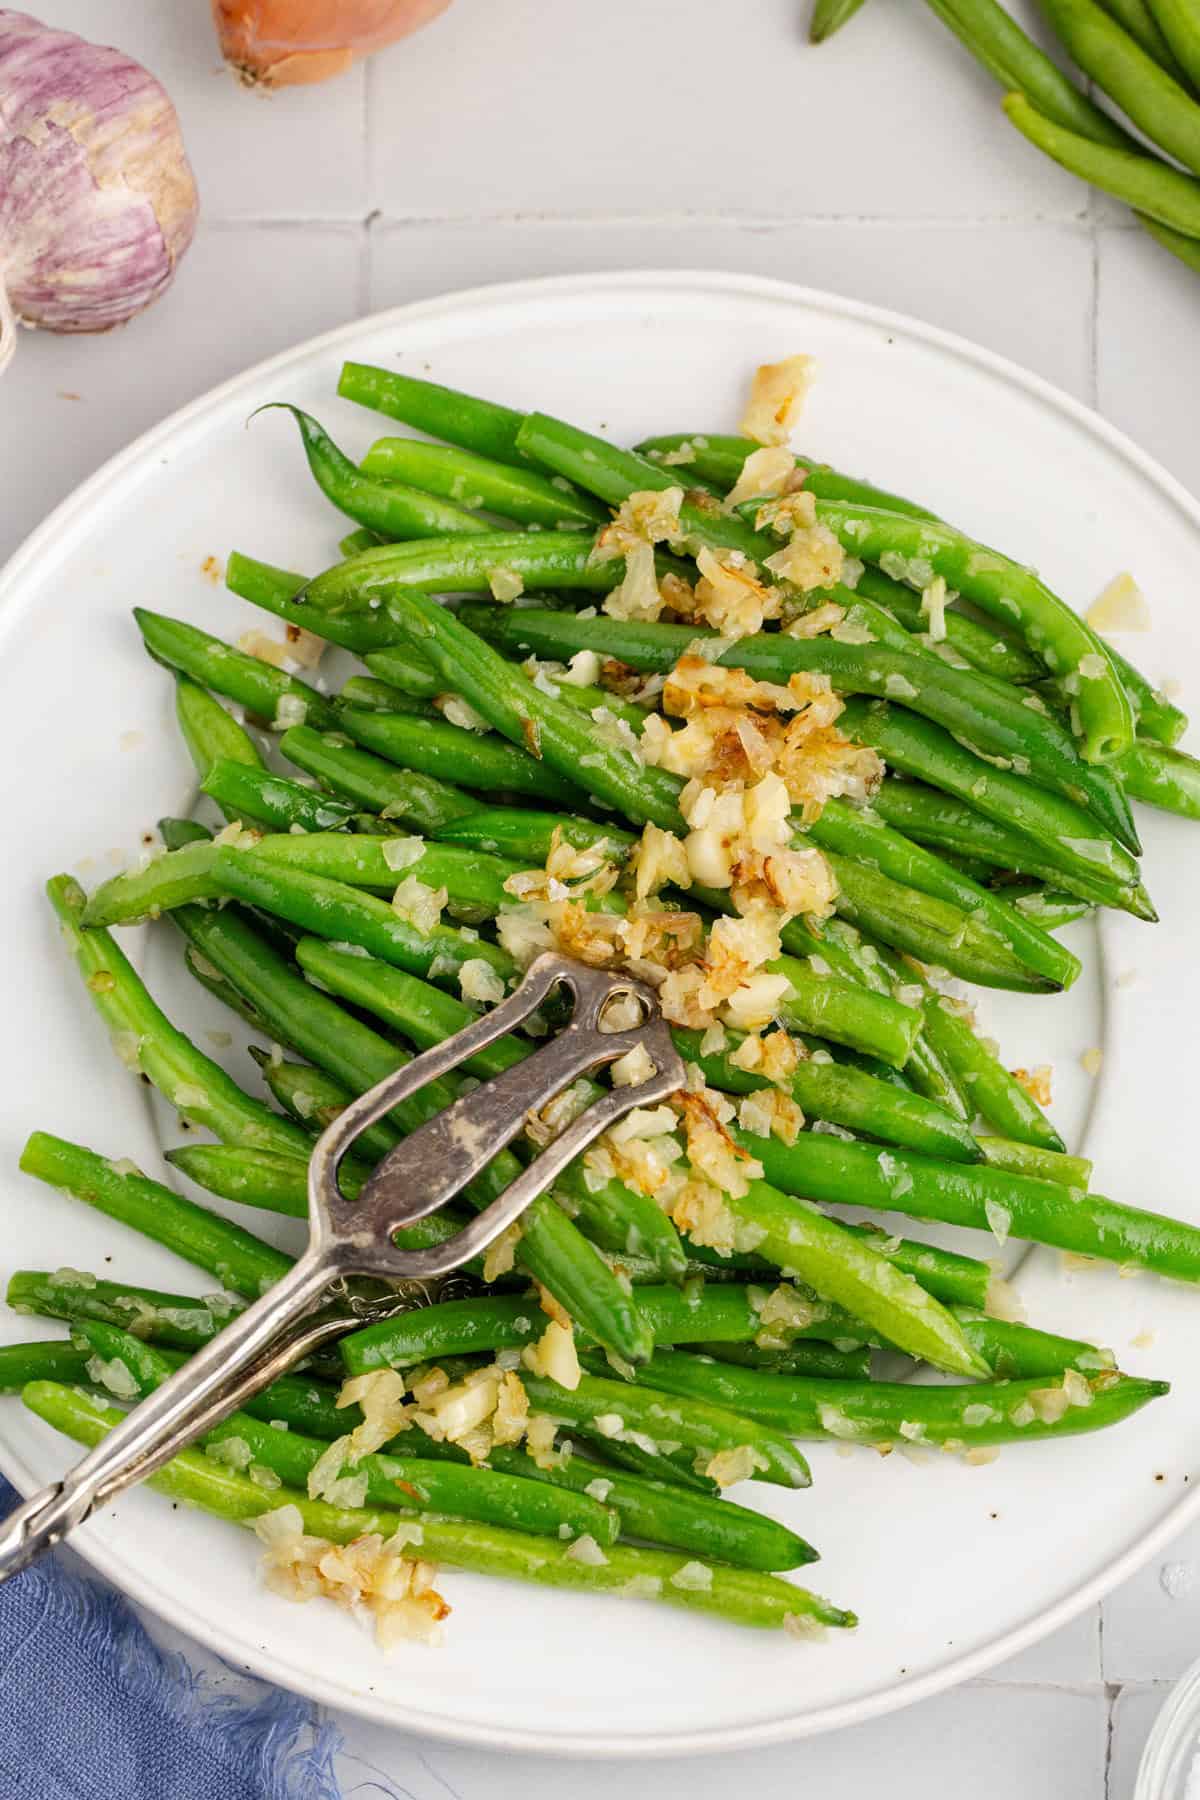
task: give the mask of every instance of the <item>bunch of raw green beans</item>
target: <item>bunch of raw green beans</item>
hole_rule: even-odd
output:
[[[1003,107],[1012,123],[1034,145],[1073,174],[1127,203],[1146,230],[1189,267],[1200,271],[1200,79],[1200,11],[1192,0],[1039,0],[1044,20],[1082,73],[1141,135],[1136,136],[1079,89],[1024,31],[997,0],[927,0],[933,11],[1006,91]],[[864,0],[815,0],[810,35],[813,43],[827,40],[858,11]]]
[[[726,1254],[688,1238],[651,1197],[577,1164],[526,1213],[512,1267],[463,1298],[353,1332],[303,1372],[280,1380],[153,1480],[160,1489],[240,1521],[294,1502],[309,1532],[340,1541],[422,1520],[423,1556],[487,1574],[658,1598],[757,1626],[848,1625],[853,1616],[780,1577],[817,1554],[794,1531],[724,1498],[712,1475],[727,1467],[793,1489],[810,1481],[796,1438],[935,1447],[981,1459],[997,1445],[1093,1430],[1126,1419],[1167,1386],[1118,1372],[1110,1351],[999,1316],[988,1262],[837,1216],[842,1205],[945,1222],[1190,1281],[1200,1280],[1200,1229],[1090,1193],[1091,1172],[930,973],[1037,994],[1066,989],[1081,967],[1052,928],[1106,904],[1152,920],[1129,797],[1198,816],[1200,766],[1174,748],[1186,719],[1036,578],[913,504],[799,456],[818,517],[864,565],[857,588],[827,591],[858,629],[835,638],[763,633],[721,645],[719,659],[772,682],[816,670],[847,700],[839,728],[880,753],[889,771],[871,807],[831,800],[794,840],[819,846],[837,879],[836,913],[823,926],[787,925],[779,1019],[800,1052],[788,1085],[808,1124],[790,1143],[730,1126],[763,1175],[726,1201],[745,1251]],[[686,482],[674,570],[708,548],[763,562],[779,547],[755,507],[721,507],[754,445],[740,438],[675,434],[626,452],[573,427],[376,368],[346,364],[339,392],[442,441],[387,436],[356,466],[310,417],[292,408],[317,485],[356,526],[339,563],[312,580],[234,553],[226,577],[234,592],[283,620],[294,651],[323,639],[364,660],[334,694],[179,619],[137,612],[147,651],[175,677],[179,727],[225,829],[163,819],[163,852],[87,895],[66,875],[48,893],[89,995],[122,1059],[213,1143],[191,1139],[167,1154],[181,1174],[224,1201],[303,1219],[311,1143],[347,1100],[472,1019],[465,991],[502,993],[519,972],[494,926],[521,875],[563,842],[625,864],[644,824],[682,831],[678,779],[637,754],[646,709],[611,691],[614,678],[666,673],[696,637],[695,627],[621,621],[596,610],[623,564],[594,558],[595,537],[630,494]],[[88,1389],[129,1401],[149,1391],[290,1264],[249,1230],[123,1163],[39,1131],[23,1151],[23,1169],[168,1247],[221,1286],[203,1301],[73,1269],[16,1272],[7,1295],[16,1310],[68,1321],[71,1339],[0,1350],[0,1383],[69,1435],[91,1444],[120,1416]],[[454,1380],[499,1358],[519,1369],[531,1408],[559,1428],[552,1456],[496,1446],[484,1464],[415,1425],[363,1462],[365,1504],[341,1509],[307,1494],[310,1471],[361,1415],[338,1401],[338,1376],[441,1367]],[[178,932],[188,970],[249,1024],[269,1099],[251,1096],[165,1017],[110,930],[160,917]],[[532,1041],[513,1034],[395,1108],[341,1170],[351,1196],[377,1159],[462,1090],[532,1053]],[[454,1207],[403,1234],[414,1248],[443,1240],[509,1183],[533,1145],[501,1152]],[[583,1371],[571,1388],[520,1362],[547,1324],[539,1290],[572,1318]],[[737,1098],[763,1086],[728,1032],[723,1049],[682,1028],[677,1043],[712,1088]],[[389,898],[409,878],[444,893],[446,918],[415,920]],[[941,575],[958,596],[935,643],[915,591]],[[959,1379],[935,1386],[873,1377],[896,1354]],[[561,679],[563,663],[592,650],[610,688]],[[681,903],[710,919],[730,905],[728,892],[694,888]],[[527,590],[519,606],[492,600],[498,570]],[[269,732],[292,775],[267,766],[260,747]],[[623,881],[592,904],[622,912]]]

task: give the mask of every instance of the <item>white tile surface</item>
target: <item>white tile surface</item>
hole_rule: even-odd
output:
[[[138,0],[55,0],[53,21],[123,45],[163,77],[178,104],[203,197],[205,226],[167,300],[127,330],[95,341],[28,337],[0,393],[0,557],[89,471],[166,412],[255,360],[366,309],[493,279],[624,266],[710,266],[766,273],[906,310],[984,343],[1092,402],[1197,490],[1196,281],[1107,201],[1092,197],[1015,137],[999,112],[998,91],[917,0],[874,0],[833,44],[809,52],[800,0],[752,0],[740,9],[613,0],[595,16],[536,0],[460,0],[429,30],[331,85],[263,100],[222,74],[204,5],[145,6]],[[399,1737],[344,1719],[343,1793],[488,1800],[608,1794],[616,1782],[635,1800],[754,1793],[771,1800],[806,1789],[847,1800],[884,1788],[898,1800],[940,1787],[980,1800],[1129,1800],[1144,1738],[1172,1680],[1200,1653],[1200,1526],[1104,1603],[978,1683],[857,1731],[739,1758],[610,1767],[489,1756]]]

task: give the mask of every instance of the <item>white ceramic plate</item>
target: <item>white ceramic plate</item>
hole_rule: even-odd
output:
[[[159,815],[190,806],[192,777],[172,723],[170,681],[146,661],[127,610],[138,602],[236,633],[257,621],[201,568],[236,547],[304,571],[330,563],[344,525],[312,487],[290,419],[277,412],[244,426],[258,403],[283,397],[314,410],[354,453],[391,425],[333,397],[339,364],[347,355],[423,374],[521,406],[538,405],[630,441],[652,429],[734,429],[752,366],[803,349],[821,361],[802,436],[822,457],[911,495],[1038,567],[1079,605],[1131,563],[1149,598],[1155,630],[1130,648],[1149,675],[1200,693],[1192,588],[1200,555],[1200,509],[1158,468],[1087,410],[1011,365],[929,327],[814,292],[733,276],[674,274],[569,279],[484,290],[396,311],[343,329],[262,366],[189,407],[115,459],[46,522],[0,577],[0,703],[6,731],[8,875],[0,890],[9,1007],[1,1042],[7,1113],[0,1178],[5,1268],[73,1266],[201,1293],[207,1285],[167,1254],[15,1172],[23,1135],[40,1126],[151,1167],[179,1131],[113,1059],[39,895],[43,877],[69,866],[89,884],[112,872]],[[900,1706],[979,1672],[1060,1624],[1158,1549],[1197,1508],[1187,1484],[1200,1444],[1194,1382],[1200,1351],[1200,1295],[1106,1270],[1070,1272],[1042,1251],[1022,1265],[1019,1285],[1032,1320],[1115,1346],[1129,1370],[1177,1378],[1178,1392],[1111,1434],[1009,1450],[985,1468],[815,1446],[811,1491],[747,1490],[819,1545],[813,1584],[861,1612],[862,1628],[813,1647],[636,1605],[446,1576],[455,1610],[443,1651],[402,1648],[386,1661],[351,1621],[323,1603],[298,1608],[256,1589],[252,1539],[137,1492],[79,1533],[78,1546],[107,1577],[226,1656],[292,1688],[396,1726],[499,1747],[604,1755],[725,1749],[827,1730]],[[1200,996],[1190,912],[1200,880],[1200,833],[1154,814],[1145,818],[1147,876],[1164,921],[1155,929],[1119,917],[1075,931],[1088,971],[1069,998],[986,999],[985,1014],[1012,1063],[1054,1062],[1062,1128],[1095,1157],[1102,1190],[1195,1218],[1192,1043]],[[26,1493],[58,1473],[75,1450],[9,1400],[0,1407],[0,1462]],[[159,995],[200,1036],[229,1022],[178,970],[172,932],[164,924],[148,945],[127,934]],[[240,1043],[220,1053],[245,1084],[256,1074]],[[1098,1083],[1081,1074],[1079,1055],[1097,1045],[1106,1053]],[[14,1341],[43,1326],[4,1315],[0,1331]]]

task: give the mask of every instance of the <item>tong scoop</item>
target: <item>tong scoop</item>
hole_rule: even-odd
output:
[[[551,951],[538,956],[515,991],[492,1011],[403,1066],[349,1104],[316,1141],[308,1169],[310,1243],[286,1276],[238,1315],[138,1406],[62,1479],[37,1492],[0,1523],[0,1581],[22,1570],[127,1487],[147,1477],[321,1343],[355,1326],[431,1302],[444,1278],[484,1250],[505,1231],[587,1145],[631,1109],[664,1098],[684,1084],[684,1071],[652,989],[628,977],[600,972]],[[421,1250],[402,1249],[392,1235],[439,1210],[519,1134],[529,1118],[576,1079],[613,1062],[638,1045],[646,1051],[652,1070],[643,1081],[607,1091],[583,1111],[487,1208],[446,1242]],[[541,1049],[455,1101],[405,1138],[377,1164],[354,1203],[347,1201],[338,1184],[338,1166],[363,1132],[405,1099],[526,1021],[559,988],[574,1001],[569,1024]],[[637,1024],[606,1029],[606,1018],[622,1000],[637,1007]],[[357,1277],[378,1278],[365,1293],[352,1280]]]

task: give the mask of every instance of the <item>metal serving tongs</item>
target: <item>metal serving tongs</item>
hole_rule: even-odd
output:
[[[308,1170],[310,1244],[286,1276],[233,1320],[136,1408],[63,1478],[35,1494],[0,1523],[0,1581],[25,1568],[128,1486],[145,1478],[321,1343],[354,1327],[430,1302],[444,1278],[492,1244],[590,1142],[633,1108],[663,1098],[684,1084],[684,1070],[651,988],[548,952],[535,959],[517,989],[495,1009],[383,1080],[347,1106],[315,1143]],[[614,1061],[637,1045],[644,1047],[654,1070],[643,1082],[611,1089],[588,1107],[476,1218],[441,1245],[412,1252],[396,1246],[392,1234],[432,1214],[473,1179],[537,1111],[579,1077]],[[540,1050],[463,1096],[404,1139],[374,1169],[355,1203],[347,1202],[338,1185],[338,1165],[363,1132],[403,1100],[526,1021],[558,987],[567,989],[575,1002],[569,1024]],[[635,1027],[605,1029],[605,1015],[621,999],[633,1000],[641,1014]],[[376,1285],[364,1293],[351,1278],[376,1277]]]

